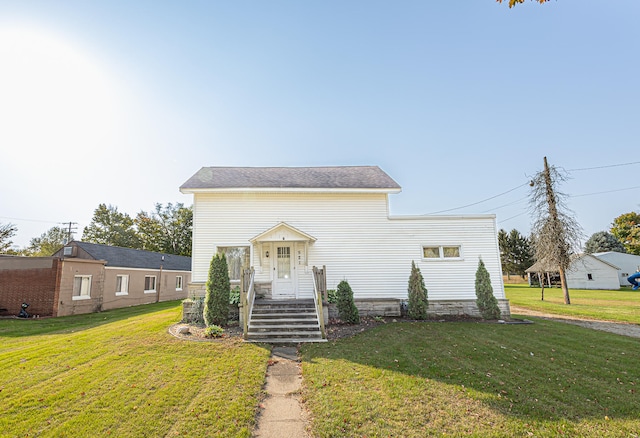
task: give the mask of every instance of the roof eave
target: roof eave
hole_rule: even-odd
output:
[[[314,188],[277,187],[242,187],[220,188],[193,188],[181,187],[180,192],[184,194],[211,193],[244,193],[249,192],[270,193],[358,193],[380,193],[393,194],[401,192],[401,188]]]

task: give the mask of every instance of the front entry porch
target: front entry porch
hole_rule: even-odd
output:
[[[312,298],[301,298],[279,299],[256,297],[256,290],[254,282],[255,271],[251,268],[243,270],[241,283],[240,304],[240,313],[245,341],[252,342],[287,343],[312,342],[326,342],[325,324],[328,317],[328,309],[322,304],[326,297],[326,289],[325,268],[319,268],[313,267],[313,285],[314,289]]]

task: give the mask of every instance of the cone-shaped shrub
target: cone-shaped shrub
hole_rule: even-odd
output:
[[[343,280],[337,285],[336,300],[336,305],[340,319],[344,322],[351,324],[358,324],[360,321],[358,310],[354,303],[353,292],[347,281]]]
[[[483,319],[499,319],[501,314],[497,300],[493,294],[493,289],[491,285],[490,275],[486,268],[481,258],[476,274],[475,287],[477,299],[476,302],[481,315]]]
[[[408,286],[408,316],[413,319],[420,320],[427,319],[428,299],[428,292],[425,286],[423,277],[420,270],[416,265],[414,261],[412,261],[412,266]]]
[[[206,285],[206,291],[204,307],[204,318],[206,326],[216,325],[223,326],[227,324],[229,316],[230,282],[228,271],[228,267],[225,255],[221,254],[216,254],[211,260],[208,278]]]

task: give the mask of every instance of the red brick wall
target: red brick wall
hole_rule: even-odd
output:
[[[30,305],[27,310],[31,315],[50,316],[55,316],[54,308],[56,301],[56,295],[58,272],[62,262],[55,258],[0,258],[0,309],[7,309],[1,313],[7,315],[18,315],[23,301]]]

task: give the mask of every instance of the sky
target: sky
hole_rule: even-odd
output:
[[[193,203],[190,195],[181,194],[178,188],[202,166],[303,166],[378,165],[402,186],[402,193],[390,196],[391,215],[496,213],[497,227],[529,234],[532,219],[527,202],[529,179],[543,168],[543,157],[570,177],[559,188],[587,237],[608,229],[616,216],[640,209],[639,155],[640,121],[640,1],[558,0],[541,5],[530,1],[511,9],[492,0],[428,1],[213,1],[0,0],[0,224],[12,223],[19,229],[13,244],[21,249],[52,227],[74,221],[78,240],[101,202],[133,217],[140,211],[152,211],[156,203]]]

